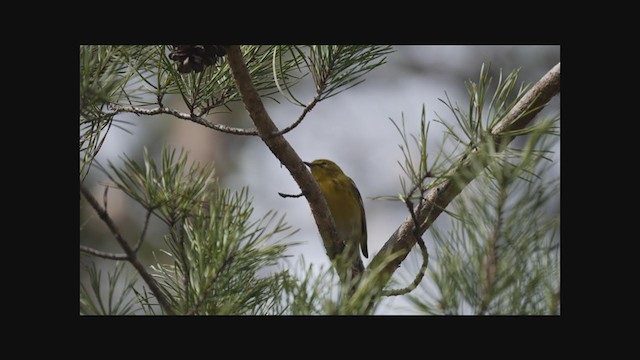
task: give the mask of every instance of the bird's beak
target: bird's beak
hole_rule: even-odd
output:
[[[306,162],[304,161],[302,162],[310,168],[312,167],[312,163]]]

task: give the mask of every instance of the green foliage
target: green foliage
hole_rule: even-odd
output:
[[[152,267],[156,279],[176,312],[184,314],[283,314],[320,313],[328,308],[343,309],[341,304],[327,305],[331,299],[321,298],[315,289],[329,286],[327,271],[317,278],[295,278],[286,270],[274,270],[290,243],[281,242],[293,232],[275,212],[269,212],[257,221],[252,220],[252,208],[247,189],[234,193],[220,187],[215,180],[213,167],[188,164],[187,153],[164,150],[158,165],[144,149],[144,161],[140,164],[125,155],[123,167],[116,167],[109,160],[107,168],[97,164],[117,189],[124,193],[169,227],[164,239],[167,246],[163,251],[171,260],[169,264],[158,261]],[[168,56],[168,46],[80,46],[80,124],[81,180],[86,175],[109,129],[118,121],[114,119],[120,105],[163,107],[163,99],[168,95],[179,95],[193,116],[201,116],[240,98],[227,62],[206,68],[202,73],[180,74]],[[253,83],[262,96],[269,97],[279,90],[282,83],[289,90],[301,77],[294,73],[304,64],[316,83],[318,90],[318,102],[363,82],[362,76],[385,62],[384,55],[390,52],[390,46],[308,46],[308,56],[301,56],[301,47],[277,46],[241,46]],[[103,306],[100,290],[100,274],[92,263],[86,270],[92,287],[82,287],[81,305],[83,313],[130,313],[134,303],[140,306],[137,310],[150,314],[160,313],[153,295],[145,288],[136,288],[135,281],[128,282],[122,293],[127,295],[126,306],[120,303],[114,308]],[[119,266],[113,276],[109,274],[109,283],[123,275]],[[309,289],[309,297],[291,298],[291,294],[304,294]],[[112,288],[107,296],[110,303],[116,296]],[[335,310],[344,313],[356,311],[352,303],[350,310]]]
[[[282,311],[277,301],[283,289],[283,282],[290,281],[285,272],[277,272],[260,276],[257,274],[277,264],[278,260],[283,258],[288,245],[271,239],[290,230],[281,217],[277,218],[276,213],[268,213],[258,221],[250,221],[252,210],[246,189],[234,194],[227,190],[217,189],[213,198],[209,200],[209,211],[198,212],[179,226],[173,228],[165,239],[167,246],[166,254],[175,260],[173,265],[156,264],[153,268],[159,281],[170,291],[171,297],[176,300],[184,313],[192,314],[267,314]]]
[[[539,163],[543,158],[539,156],[532,160],[523,158],[539,177],[532,177],[525,173],[521,164],[510,166],[495,165],[488,169],[455,200],[454,211],[461,216],[460,221],[452,221],[451,230],[444,232],[433,226],[432,231],[436,241],[434,266],[430,273],[437,290],[430,292],[423,287],[428,296],[415,296],[411,298],[424,312],[440,314],[558,314],[560,309],[554,300],[560,289],[560,251],[557,236],[560,215],[549,217],[547,208],[551,199],[559,192],[558,180],[545,181],[541,178],[548,167],[548,163]]]
[[[492,98],[487,96],[491,87],[489,69],[482,66],[479,83],[467,82],[469,105],[464,109],[447,98],[446,102],[441,100],[451,111],[454,121],[448,122],[439,116],[437,121],[446,128],[445,137],[435,158],[428,157],[427,146],[429,124],[425,124],[424,106],[422,113],[420,135],[416,136],[407,134],[403,115],[400,125],[392,120],[403,141],[400,147],[405,161],[399,163],[405,177],[400,179],[402,194],[383,198],[404,201],[419,190],[419,202],[416,207],[422,206],[424,193],[450,178],[466,187],[445,212],[453,217],[450,231],[442,231],[436,225],[430,228],[435,239],[435,244],[427,282],[421,283],[417,291],[408,297],[418,311],[430,314],[559,314],[560,254],[558,237],[559,215],[548,218],[546,208],[559,191],[559,179],[543,180],[550,165],[549,155],[558,135],[558,116],[543,119],[520,130],[508,133],[492,134],[493,129],[523,96],[528,86],[521,85],[515,93],[518,71],[513,72],[503,79],[502,71]],[[498,150],[494,141],[496,135],[526,135],[527,142],[520,148],[513,146]],[[400,279],[393,279],[392,284],[406,283],[417,273],[416,253],[409,256],[414,261],[405,261]],[[444,155],[444,144],[453,142],[453,150]],[[478,177],[467,186],[466,182],[479,173]]]
[[[144,163],[140,164],[125,155],[123,168],[116,167],[109,161],[110,172],[100,166],[100,168],[115,185],[120,190],[154,214],[166,224],[172,226],[183,220],[191,214],[193,210],[208,200],[211,194],[210,188],[215,181],[213,164],[202,166],[196,163],[188,164],[188,153],[183,150],[177,155],[175,149],[171,150],[164,148],[162,152],[160,168],[153,160],[145,147],[144,152]]]
[[[167,247],[163,252],[172,260],[169,264],[158,261],[151,268],[155,272],[154,277],[170,300],[173,308],[180,314],[275,314],[285,312],[286,306],[282,301],[285,287],[296,281],[285,271],[273,271],[274,266],[285,257],[284,252],[292,243],[283,242],[285,238],[295,233],[275,212],[269,212],[258,220],[252,220],[253,207],[246,188],[236,193],[220,187],[215,180],[213,166],[188,165],[188,153],[164,149],[159,166],[154,162],[146,151],[142,165],[126,156],[122,169],[110,164],[110,171],[103,169],[117,188],[136,201],[169,226],[168,232],[164,237]],[[132,283],[127,289],[136,293],[142,310],[150,314],[158,312],[153,296],[144,290],[133,289]],[[88,296],[81,296],[81,303],[89,314],[103,308],[100,302],[95,305]],[[94,289],[98,289],[100,276],[93,271],[89,273]],[[115,279],[122,273],[116,272]]]
[[[97,46],[80,46],[80,175],[83,180],[112,125],[120,127],[128,123],[113,119],[118,111],[108,111],[123,105],[129,105],[143,109],[149,106],[163,107],[163,99],[168,95],[179,95],[192,115],[201,117],[223,108],[229,110],[228,103],[241,100],[228,64],[225,60],[218,65],[208,66],[202,72],[183,74],[177,71],[174,61],[169,58],[170,48],[164,45],[150,46]],[[318,101],[331,97],[364,81],[363,76],[386,61],[383,56],[391,52],[390,46],[308,46],[308,56],[300,46],[263,46],[247,45],[241,47],[248,70],[254,84],[261,96],[270,98],[279,91],[286,97],[284,88],[293,101],[302,105],[291,93],[291,89],[305,74],[300,74],[303,63],[311,74],[318,90]]]
[[[89,284],[80,283],[80,314],[85,315],[130,315],[135,313],[135,291],[134,286],[136,281],[136,277],[123,275],[126,263],[122,262],[117,262],[113,273],[107,273],[107,294],[103,293],[103,280],[102,271],[98,270],[95,263],[83,264],[83,269],[87,273]],[[125,276],[125,280],[120,278]]]
[[[180,95],[190,112],[198,116],[202,116],[209,113],[213,110],[234,101],[239,101],[240,97],[228,64],[224,59],[219,65],[207,66],[203,72],[182,74],[178,72],[174,61],[169,58],[170,46],[147,46],[143,56],[138,53],[133,53],[127,58],[127,62],[136,70],[136,82],[141,85],[135,88],[138,93],[145,94],[148,99],[130,103],[134,105],[152,105],[162,103],[164,96],[174,94]],[[249,45],[241,47],[250,74],[257,90],[264,96],[268,97],[278,91],[274,80],[274,76],[288,80],[292,78],[291,71],[297,64],[292,61],[281,62],[278,67],[272,67],[272,59],[277,48],[276,46],[264,46]]]
[[[274,56],[274,69],[280,67],[283,59],[289,59],[285,64],[293,62],[301,72],[300,64],[303,64],[311,75],[316,89],[318,101],[327,99],[351,88],[363,82],[363,76],[374,69],[384,64],[386,60],[385,56],[393,51],[390,46],[340,45],[312,45],[310,46],[286,46],[281,50],[277,59]],[[301,106],[306,106],[294,96],[286,79],[282,79],[283,86],[280,86],[279,78],[275,77],[280,92],[290,101]]]
[[[448,231],[432,227],[435,244],[428,277],[409,298],[419,312],[434,314],[559,314],[560,279],[559,216],[548,217],[544,209],[559,190],[559,180],[543,180],[554,139],[548,135],[558,135],[557,116],[504,135],[526,135],[527,141],[522,148],[495,149],[492,131],[528,89],[523,85],[517,87],[518,70],[504,77],[501,71],[493,95],[489,96],[492,80],[489,67],[482,66],[478,82],[466,82],[470,104],[462,108],[447,97],[442,101],[452,113],[455,121],[434,120],[445,127],[445,137],[435,156],[428,154],[430,124],[422,107],[419,135],[407,134],[404,113],[400,122],[390,119],[402,138],[401,194],[385,198],[403,201],[418,201],[417,207],[424,205],[423,194],[450,178],[462,162],[480,176],[465,189],[446,213],[455,217]],[[108,177],[113,185],[165,224],[163,256],[148,268],[176,314],[241,315],[285,314],[372,314],[381,303],[380,274],[394,255],[382,260],[357,283],[341,284],[332,268],[316,269],[300,260],[297,270],[281,266],[292,243],[284,241],[295,232],[272,210],[256,219],[247,188],[235,193],[217,183],[213,165],[189,164],[187,152],[164,149],[157,163],[145,149],[142,164],[125,155],[123,167],[97,165]],[[180,96],[192,116],[202,117],[241,99],[226,60],[199,73],[179,74],[169,56],[168,46],[80,46],[80,177],[83,181],[110,128],[124,123],[114,118],[127,105],[140,109],[163,108],[165,96]],[[313,45],[307,46],[241,46],[251,79],[263,98],[279,93],[289,101],[305,107],[302,117],[316,104],[361,83],[368,72],[385,63],[390,46],[354,46]],[[83,263],[80,287],[80,313],[106,315],[163,314],[154,295],[134,277],[127,276],[121,262],[104,278],[96,263]],[[296,98],[292,88],[309,73],[317,92],[309,106]],[[454,151],[444,150],[446,142],[453,142]],[[408,282],[392,279],[393,286]]]
[[[117,112],[109,111],[111,107],[119,105],[146,106],[163,106],[163,98],[168,95],[177,95],[181,96],[190,113],[197,116],[204,116],[221,107],[227,107],[228,103],[241,100],[227,62],[223,61],[221,65],[209,66],[201,73],[182,74],[178,72],[173,61],[168,58],[170,50],[168,46],[115,46],[98,45],[94,46],[80,46],[80,175],[83,181],[112,124],[127,131],[122,125],[129,123],[113,119]],[[241,46],[252,79],[258,91],[267,98],[278,92],[274,76],[294,85],[292,72],[298,65],[296,57],[281,63],[276,67],[272,67],[272,60],[277,46]]]
[[[306,265],[303,257],[291,269],[291,273],[297,274],[301,274],[301,278],[286,283],[283,301],[289,305],[284,315],[320,315],[325,314],[328,302],[331,300],[337,280],[336,275],[332,268],[326,269],[320,268],[316,270],[312,264]]]
[[[386,261],[379,267],[372,271],[372,276],[364,277],[361,282],[354,278],[351,283],[341,283],[334,269],[330,266],[328,269],[316,268],[311,264],[306,266],[303,257],[292,269],[293,273],[300,274],[301,277],[288,283],[285,289],[284,303],[288,304],[287,311],[282,314],[289,315],[372,315],[380,304],[380,294],[374,282],[378,279],[378,274],[387,263]],[[356,285],[356,291],[351,290]]]
[[[123,46],[81,46],[79,55],[80,67],[80,79],[79,83],[80,91],[79,107],[80,131],[79,149],[80,153],[80,179],[84,179],[95,156],[100,149],[105,138],[113,123],[113,115],[107,112],[105,108],[107,104],[118,99],[122,96],[122,90],[133,74],[125,62],[119,61]]]
[[[450,177],[450,171],[460,171],[460,163],[466,162],[465,168],[481,174],[463,190],[446,213],[453,216],[450,231],[444,231],[434,225],[430,228],[436,242],[428,276],[433,282],[422,283],[418,292],[408,296],[418,311],[433,314],[559,314],[560,253],[557,235],[560,215],[549,217],[546,208],[559,191],[559,179],[545,180],[545,173],[551,165],[549,155],[558,138],[549,135],[558,135],[558,116],[541,120],[519,131],[518,135],[527,135],[527,141],[522,148],[512,146],[498,152],[492,139],[491,130],[524,94],[525,85],[516,93],[512,93],[517,79],[517,70],[503,80],[501,72],[496,90],[490,101],[486,95],[492,82],[483,66],[478,84],[471,82],[467,83],[470,97],[467,113],[457,105],[453,106],[448,98],[446,103],[456,120],[449,124],[439,117],[438,121],[444,125],[450,140],[463,149],[455,156],[445,161],[453,165],[437,178],[426,183],[426,135],[423,109],[422,132],[419,138],[413,138],[420,155],[415,161],[410,152],[406,132],[395,124],[403,139],[402,151],[406,161],[401,166],[412,186],[401,183],[404,193],[400,197],[401,201],[412,193],[406,189],[430,189],[437,182]],[[409,272],[415,271],[415,266],[409,266]],[[444,164],[434,161],[433,167]]]
[[[453,114],[455,121],[450,123],[442,118],[436,113],[438,123],[442,124],[447,129],[447,134],[460,144],[464,144],[471,147],[486,141],[485,137],[489,136],[491,130],[513,107],[524,95],[530,86],[520,85],[517,94],[513,92],[517,83],[519,68],[513,71],[503,79],[502,69],[499,73],[499,77],[494,94],[489,102],[486,95],[490,88],[493,78],[489,76],[491,66],[482,65],[478,82],[469,81],[465,83],[469,96],[468,110],[464,111],[457,103],[453,104],[445,91],[446,100],[439,99]]]
[[[397,197],[379,197],[389,200],[396,200],[405,201],[405,199],[418,199],[429,189],[440,184],[446,178],[437,176],[437,174],[442,174],[448,170],[443,158],[443,148],[441,148],[435,158],[429,163],[429,155],[427,151],[430,123],[426,121],[426,112],[423,104],[420,123],[420,133],[417,137],[413,134],[407,134],[405,123],[404,113],[401,117],[400,125],[391,118],[389,118],[404,142],[399,147],[404,158],[403,162],[397,161],[400,167],[405,176],[399,178],[402,191]],[[427,182],[431,177],[439,181]],[[415,190],[419,190],[419,194],[414,196]],[[412,142],[408,141],[411,137]],[[416,150],[412,150],[415,146]]]

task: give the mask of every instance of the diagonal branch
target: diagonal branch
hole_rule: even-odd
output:
[[[336,230],[335,223],[330,213],[325,199],[318,185],[296,152],[282,135],[278,133],[278,129],[269,116],[254,86],[243,58],[239,46],[228,46],[227,51],[227,59],[243,101],[258,131],[260,137],[270,150],[288,170],[306,197],[322,238],[329,257],[333,260],[336,254],[329,250],[341,246],[335,246],[341,244],[344,248],[344,242],[339,240],[339,236]],[[355,276],[361,274],[364,267],[360,258],[350,271]],[[339,271],[342,281],[346,280]]]
[[[152,209],[148,209],[147,212],[144,225],[140,237],[133,250],[134,253],[137,253],[141,246],[144,241],[144,238],[146,234],[148,228],[150,217],[152,213]]]
[[[428,266],[429,258],[429,254],[425,243],[418,230],[418,221],[410,198],[413,192],[411,190],[410,196],[405,199],[405,204],[407,207],[414,222],[414,235],[420,248],[423,259],[423,262],[413,282],[406,287],[401,289],[387,290],[383,290],[382,295],[385,296],[397,296],[406,294],[414,290],[421,282]]]
[[[108,214],[100,205],[90,192],[85,187],[81,185],[80,188],[81,193],[98,214],[101,219],[108,227],[115,238],[126,254],[126,260],[130,262],[138,272],[147,284],[157,299],[161,307],[167,314],[174,315],[174,312],[157,283],[147,271],[145,267],[138,259],[135,252],[121,235],[115,224]]]
[[[106,259],[115,260],[128,260],[128,256],[125,254],[111,253],[98,250],[87,246],[81,245],[80,246],[80,251],[94,256]]]
[[[287,133],[297,127],[304,119],[307,114],[308,113],[312,110],[319,101],[320,99],[320,94],[321,96],[320,92],[305,108],[300,116],[297,121],[280,131],[275,134],[271,136],[283,135]]]
[[[115,260],[128,260],[127,254],[122,254],[106,252],[95,249],[84,245],[80,245],[80,251],[102,258],[106,259]],[[153,213],[149,210],[147,213],[143,230],[139,239],[133,250],[134,253],[137,253],[143,242],[149,224],[150,216]],[[106,187],[104,192],[103,201],[104,207],[103,209],[106,214],[107,204],[107,196],[106,196],[108,187]]]
[[[132,113],[142,115],[148,115],[169,114],[181,119],[189,120],[209,128],[222,132],[236,135],[253,136],[259,135],[256,129],[247,129],[237,128],[215,123],[212,122],[194,114],[183,113],[171,108],[161,107],[150,109],[146,109],[132,106],[112,105],[111,106],[115,111],[109,115],[113,116],[119,113]]]
[[[558,63],[530,89],[501,121],[493,128],[491,141],[495,143],[499,151],[503,150],[514,137],[506,133],[524,128],[547,103],[553,97],[560,92],[560,63]],[[420,225],[419,234],[423,234],[454,198],[483,170],[477,166],[478,152],[477,148],[463,158],[457,166],[442,177],[447,179],[439,186],[427,192],[415,210],[416,217]],[[387,263],[381,279],[375,283],[383,287],[416,243],[414,220],[410,215],[392,235],[369,265],[367,269],[373,269],[382,265],[391,254],[399,255]]]

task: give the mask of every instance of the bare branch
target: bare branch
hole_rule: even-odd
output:
[[[82,245],[80,245],[80,251],[99,257],[107,259],[116,260],[128,260],[128,256],[125,254],[121,254],[105,252]],[[137,253],[143,242],[148,226],[150,217],[153,211],[149,210],[146,216],[144,226],[142,232],[138,241],[133,249],[133,253]],[[106,187],[103,196],[103,200],[105,212],[106,212],[107,198],[108,187]]]
[[[278,134],[278,129],[269,116],[254,86],[243,58],[239,46],[228,46],[227,51],[227,59],[243,101],[256,127],[261,138],[271,151],[289,171],[307,199],[322,238],[329,257],[334,260],[336,254],[333,249],[344,248],[344,242],[340,239],[326,201],[320,190],[319,186],[295,151],[282,135]],[[362,273],[364,267],[359,256],[351,271],[354,277]],[[341,280],[346,280],[340,272]]]
[[[85,187],[81,185],[80,188],[81,193],[98,214],[101,219],[108,227],[115,238],[126,254],[126,260],[130,262],[142,277],[156,297],[160,305],[167,314],[174,315],[174,312],[157,283],[147,271],[145,267],[138,259],[134,251],[120,233],[113,221],[108,214],[99,204],[90,192]]]
[[[106,186],[103,195],[103,206],[106,213],[107,210],[107,199],[109,186]]]
[[[519,130],[525,127],[544,107],[551,98],[560,92],[560,63],[558,63],[542,78],[536,83],[498,124],[493,128],[491,132],[497,145],[500,143],[502,133]],[[505,145],[507,145],[513,137],[504,135]]]
[[[153,210],[149,209],[146,216],[144,226],[142,232],[138,241],[133,249],[134,253],[137,253],[143,242],[145,237],[149,222],[152,211]]]
[[[294,194],[287,194],[279,192],[278,193],[279,195],[284,198],[298,198],[304,196],[304,194],[303,193],[292,195]]]
[[[222,132],[236,135],[253,136],[259,135],[256,129],[246,129],[231,127],[225,125],[213,123],[201,117],[194,114],[183,113],[171,108],[161,107],[150,109],[146,109],[132,106],[112,105],[111,106],[114,111],[111,116],[121,113],[133,113],[141,115],[148,115],[169,114],[181,119],[189,120],[209,128]]]
[[[82,245],[80,245],[80,251],[96,256],[102,258],[113,260],[128,260],[127,254],[123,254],[111,253],[101,251]]]
[[[305,108],[300,116],[296,122],[280,131],[276,133],[271,135],[272,136],[284,135],[295,128],[302,122],[306,115],[308,113],[312,110],[319,101],[320,99],[320,94],[318,94]]]
[[[425,194],[415,210],[417,221],[420,225],[418,234],[423,234],[454,198],[461,192],[463,188],[477,176],[481,170],[477,165],[478,161],[478,150],[472,151],[459,162],[458,166],[454,167],[444,175],[445,181]],[[492,131],[493,141],[501,146],[497,148],[502,151],[514,137],[504,133],[524,128],[547,103],[550,99],[560,92],[560,62],[530,89]],[[416,240],[415,234],[414,216],[409,216],[392,235],[380,251],[372,260],[367,269],[373,269],[381,265],[390,254],[402,254],[388,262],[382,275],[386,277],[377,283],[384,286],[415,244]]]
[[[413,282],[406,287],[401,289],[389,290],[381,292],[383,296],[397,296],[406,294],[414,290],[421,282],[428,266],[429,256],[427,248],[418,230],[419,226],[417,218],[415,213],[413,204],[410,199],[413,192],[412,190],[409,195],[405,200],[405,203],[414,222],[414,230],[413,234],[420,248],[423,259],[423,262]]]

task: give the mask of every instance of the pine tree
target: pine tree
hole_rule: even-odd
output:
[[[188,152],[164,146],[158,160],[145,148],[142,160],[125,155],[121,164],[96,162],[96,156],[113,126],[127,129],[119,116],[126,113],[150,117],[164,115],[191,122],[228,136],[257,136],[292,176],[308,202],[323,242],[344,248],[319,187],[284,134],[297,130],[310,111],[326,100],[362,83],[369,72],[383,67],[393,48],[388,46],[276,46],[176,45],[168,46],[80,46],[80,205],[85,217],[96,217],[108,228],[109,244],[118,246],[123,253],[102,251],[86,245],[85,220],[81,221],[81,251],[80,314],[278,315],[295,314],[373,314],[383,301],[398,296],[406,298],[418,311],[430,314],[560,314],[560,276],[559,215],[548,215],[544,209],[559,191],[559,179],[547,181],[552,149],[559,138],[559,115],[541,117],[539,113],[560,90],[560,64],[532,86],[518,86],[518,70],[492,78],[490,66],[482,65],[477,81],[467,81],[468,106],[460,106],[446,95],[442,101],[450,111],[434,120],[445,129],[445,141],[430,152],[431,123],[423,106],[418,135],[407,132],[405,119],[391,120],[400,135],[402,156],[399,194],[378,197],[403,203],[408,215],[366,267],[361,262],[344,269],[335,256],[329,269],[306,264],[304,258],[290,259],[286,250],[297,243],[296,232],[275,210],[254,217],[253,201],[246,186],[237,192],[224,187],[216,176],[214,164],[203,165],[190,161]],[[140,232],[127,231],[110,215],[107,193],[115,191],[122,193],[145,210]],[[301,108],[300,116],[283,129],[276,127],[262,101],[278,95]],[[242,102],[255,127],[245,128],[215,123],[206,116]],[[108,177],[101,202],[87,186],[87,177],[97,170]],[[296,90],[305,80],[314,86],[315,96],[308,102],[301,101]],[[164,240],[148,260],[140,252],[151,236]],[[448,229],[432,225],[442,212],[452,220]],[[165,105],[166,99],[178,97],[188,112]],[[428,246],[422,236],[429,229],[436,241]],[[106,279],[96,259],[108,259]]]

